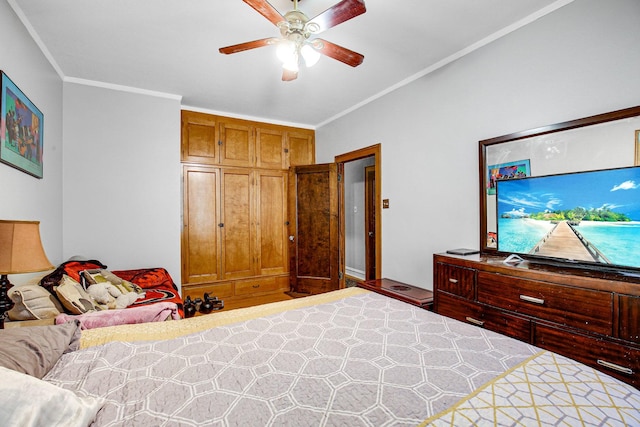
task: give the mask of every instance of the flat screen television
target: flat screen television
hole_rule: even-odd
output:
[[[497,251],[520,255],[528,259],[561,262],[570,265],[607,270],[640,272],[640,167],[621,168],[502,180],[496,182],[497,208]]]

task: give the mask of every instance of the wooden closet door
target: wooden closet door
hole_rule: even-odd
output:
[[[253,208],[252,197],[252,169],[221,169],[221,223],[222,257],[222,279],[231,279],[251,276],[255,274],[253,258],[255,241],[255,228],[252,215]]]
[[[181,161],[186,162],[192,162],[204,164],[215,164],[219,163],[219,126],[218,117],[207,114],[189,111],[182,111],[181,116]]]
[[[267,170],[255,172],[256,181],[257,229],[257,238],[256,249],[258,274],[263,275],[280,274],[288,272],[288,246],[287,207],[287,172]]]
[[[310,165],[315,163],[315,150],[314,135],[313,131],[309,131],[309,133],[297,132],[287,132],[287,138],[288,166],[290,167],[302,165]]]
[[[255,149],[254,128],[242,122],[229,121],[225,121],[220,124],[220,163],[223,165],[238,167],[249,167],[254,166],[255,160]]]
[[[318,164],[320,165],[299,166],[291,168],[289,180],[289,192],[290,240],[289,244],[290,258],[290,286],[297,292],[317,294],[344,287],[344,278],[342,273],[344,268],[344,256],[341,246],[340,227],[341,217],[338,203],[342,189],[341,184],[338,180],[338,164]]]
[[[190,166],[183,166],[183,173],[184,196],[183,205],[182,260],[182,284],[206,283],[220,279],[220,255],[219,202],[220,197],[219,176],[219,169],[213,168]]]
[[[256,166],[260,168],[273,169],[285,169],[285,139],[284,132],[280,130],[260,128],[256,128]]]

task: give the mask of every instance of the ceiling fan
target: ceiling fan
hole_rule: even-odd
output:
[[[315,35],[366,12],[364,0],[343,0],[311,19],[298,9],[298,0],[294,0],[294,9],[288,12],[283,16],[266,0],[242,0],[280,29],[281,38],[271,37],[219,48],[220,53],[231,54],[265,46],[276,45],[278,57],[283,61],[282,81],[291,81],[297,78],[300,63],[304,62],[307,67],[314,65],[319,59],[321,54],[330,57],[353,67],[360,65],[364,61],[364,56],[358,53],[320,38],[313,37]]]

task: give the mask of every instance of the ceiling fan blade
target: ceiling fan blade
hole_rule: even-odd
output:
[[[327,56],[342,62],[353,67],[360,65],[364,61],[364,56],[356,52],[322,39],[315,39],[313,45],[319,52]]]
[[[320,29],[318,31],[314,31],[315,34],[326,30],[339,24],[362,14],[366,12],[364,0],[343,0],[310,20],[307,24],[307,26],[312,23],[317,25]]]
[[[282,81],[290,81],[295,80],[298,76],[298,72],[289,70],[283,68]]]
[[[273,44],[273,43],[278,41],[278,39],[270,37],[271,38],[266,38],[252,41],[238,44],[220,48],[218,52],[225,54],[231,54],[240,52],[261,47]]]
[[[279,22],[285,21],[284,17],[269,3],[265,0],[242,0],[249,5],[255,10],[266,18],[276,26]]]

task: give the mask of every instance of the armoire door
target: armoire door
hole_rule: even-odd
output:
[[[221,191],[220,195],[221,201],[220,227],[221,231],[222,255],[222,279],[231,279],[251,276],[255,274],[253,258],[255,239],[255,228],[252,222],[253,203],[252,198],[252,170],[247,168],[227,169],[221,168]]]
[[[183,171],[184,186],[182,248],[182,283],[189,284],[205,283],[220,279],[220,260],[219,255],[221,250],[219,220],[220,181],[219,169],[195,166],[184,166]]]
[[[203,164],[215,164],[219,163],[219,129],[220,125],[218,117],[202,113],[187,111],[182,111],[181,116],[181,161],[186,162],[191,162]]]
[[[287,132],[287,145],[288,159],[287,166],[290,167],[301,165],[309,165],[314,164],[315,160],[314,152],[315,154],[314,133],[312,132],[305,133],[299,132]]]
[[[266,128],[258,128],[255,129],[256,137],[255,145],[256,157],[256,165],[258,168],[273,169],[277,169],[281,170],[285,168],[285,141],[284,132],[281,130]]]
[[[254,165],[255,159],[254,148],[255,150],[254,131],[252,126],[230,120],[220,123],[220,163],[223,165],[238,167],[250,167]]]
[[[289,180],[289,198],[290,222],[289,226],[290,280],[292,289],[297,292],[317,294],[344,287],[344,280],[342,272],[344,255],[341,251],[339,233],[340,228],[339,195],[341,191],[341,184],[338,180],[338,164],[321,164],[319,165],[299,166],[291,168]]]
[[[259,275],[266,275],[287,274],[289,266],[288,250],[287,185],[288,175],[286,171],[263,170],[254,171],[256,186],[256,208],[257,212],[256,243],[256,257]]]

